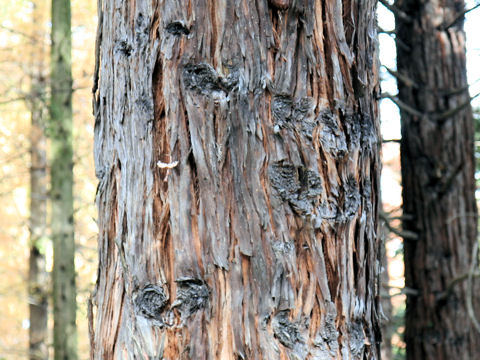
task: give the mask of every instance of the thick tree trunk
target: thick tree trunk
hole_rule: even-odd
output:
[[[29,334],[29,360],[43,360],[48,358],[48,314],[49,276],[46,270],[45,254],[47,221],[46,217],[47,189],[46,139],[45,132],[46,113],[45,94],[46,90],[45,75],[45,63],[44,28],[46,17],[46,9],[42,3],[33,3],[32,18],[33,28],[30,61],[31,94],[27,103],[30,109],[31,115],[30,146],[31,159],[30,170],[30,218],[29,222],[30,236],[28,289],[30,321]]]
[[[455,22],[464,7],[463,1],[449,0],[442,2],[428,1],[398,0],[396,4],[407,16],[397,16],[397,51],[399,79],[399,98],[402,103],[402,141],[401,146],[404,213],[413,219],[404,222],[404,229],[417,232],[418,240],[405,240],[405,267],[406,287],[418,290],[418,295],[409,295],[407,299],[406,326],[407,359],[480,359],[480,342],[468,314],[467,295],[471,286],[469,281],[454,282],[469,272],[472,262],[477,256],[475,249],[477,238],[477,212],[475,198],[473,139],[474,131],[466,77],[463,23],[461,19]],[[479,297],[475,295],[474,304],[478,310]]]
[[[52,39],[51,62],[51,98],[50,111],[51,157],[51,195],[52,211],[51,228],[54,247],[53,288],[54,322],[54,345],[55,359],[67,360],[77,359],[76,348],[76,294],[74,256],[75,254],[74,235],[73,202],[73,159],[72,136],[72,84],[71,61],[71,25],[70,0],[52,0]]]
[[[99,26],[99,76],[95,80],[95,162],[99,184],[97,198],[99,210],[99,273],[95,297],[96,315],[92,333],[92,359],[159,358],[172,359],[373,359],[379,356],[378,292],[379,242],[377,230],[379,158],[377,103],[378,90],[376,48],[375,1],[350,2],[305,0],[285,1],[126,1],[116,0],[102,3],[103,20]]]

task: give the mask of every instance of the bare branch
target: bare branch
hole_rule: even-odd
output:
[[[421,86],[415,82],[415,81],[404,74],[402,74],[384,65],[382,65],[387,71],[390,74],[407,86],[415,88],[420,88]],[[430,89],[433,91],[437,91],[443,96],[448,96],[461,94],[468,90],[470,86],[480,81],[480,79],[478,79],[472,83],[460,88],[446,89]]]
[[[399,98],[390,94],[386,93],[387,94],[382,94],[382,98],[387,98],[391,100],[394,103],[402,110],[412,115],[422,118],[426,117],[426,114],[425,114],[414,108],[410,106],[398,99]]]
[[[442,301],[449,297],[453,292],[454,289],[456,285],[468,279],[470,275],[470,271],[466,273],[456,277],[447,285],[446,290],[436,296],[436,301]],[[472,277],[476,278],[480,277],[480,271],[477,270],[476,272],[472,274]]]
[[[400,230],[391,225],[390,220],[386,214],[382,212],[379,212],[379,216],[381,220],[382,220],[389,231],[405,239],[412,240],[418,240],[418,235],[415,233],[411,231],[405,230]]]
[[[477,94],[471,97],[466,101],[458,106],[452,109],[448,109],[448,110],[434,117],[435,120],[445,120],[452,116],[456,114],[465,108],[470,105],[471,101],[475,99],[476,97],[480,96],[480,93],[477,93]]]
[[[469,274],[468,272],[467,291],[467,297],[466,301],[467,309],[468,314],[474,326],[478,333],[480,333],[480,324],[477,319],[474,312],[472,300],[473,294],[472,287],[473,289],[473,278],[477,264],[478,250],[479,243],[476,239],[474,246],[472,254],[472,259]]]
[[[417,296],[421,293],[420,292],[419,290],[407,287],[403,287],[393,286],[387,284],[383,284],[382,286],[388,289],[398,289],[399,291],[393,294],[386,294],[382,295],[382,297],[387,298],[392,298],[398,296],[404,295],[413,296]]]
[[[447,30],[454,25],[461,19],[465,16],[464,15],[480,7],[480,3],[476,5],[469,9],[467,9],[459,13],[450,23],[446,24],[447,25],[442,24],[437,27],[437,29],[443,31]]]
[[[35,37],[25,33],[18,30],[14,29],[1,25],[0,24],[0,29],[2,29],[16,35],[19,35],[28,39],[31,41],[35,41],[35,42],[39,41],[39,39]]]
[[[412,18],[404,12],[398,8],[396,6],[392,5],[385,0],[379,0],[380,3],[393,13],[399,18],[403,20],[408,23],[409,23],[413,22]]]
[[[409,214],[403,214],[399,216],[392,216],[388,215],[391,213],[387,213],[383,211],[381,211],[383,216],[387,218],[389,221],[398,220],[413,220],[414,218],[414,216]]]
[[[401,139],[384,139],[383,138],[382,143],[400,143],[401,141]]]
[[[439,114],[426,114],[399,100],[397,96],[392,95],[388,93],[383,93],[385,94],[381,94],[381,98],[390,99],[394,103],[402,110],[412,115],[417,117],[430,119],[436,121],[442,122],[455,115],[459,112],[465,108],[470,105],[471,101],[480,96],[480,93],[478,93],[468,99],[468,100],[454,108],[445,111]]]
[[[402,74],[384,65],[382,65],[387,71],[389,73],[397,79],[404,84],[409,87],[418,88],[419,86],[415,81],[404,74]]]
[[[378,31],[379,35],[381,33],[389,35],[394,35],[396,34],[395,30],[386,30],[382,28],[379,26],[377,26]]]
[[[23,101],[27,99],[27,97],[25,96],[20,96],[22,97],[13,98],[5,100],[0,101],[0,105],[2,105],[9,104],[14,102]]]

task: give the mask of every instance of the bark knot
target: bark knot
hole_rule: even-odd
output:
[[[216,92],[222,92],[227,94],[237,86],[238,82],[238,72],[232,72],[229,76],[225,77],[220,76],[214,68],[209,64],[202,63],[198,64],[188,64],[184,66],[183,73],[183,80],[186,88],[190,90],[194,91],[203,95],[212,95]]]
[[[297,342],[302,342],[300,332],[297,324],[291,322],[288,318],[288,311],[281,311],[274,317],[272,323],[274,335],[278,340],[281,344],[289,348],[293,348]]]
[[[182,319],[185,319],[197,311],[206,308],[209,300],[210,292],[209,288],[202,279],[186,277],[182,277],[176,280],[177,284],[177,290],[176,299],[171,307],[176,308],[180,311]]]
[[[138,292],[135,298],[134,302],[136,307],[137,313],[148,319],[161,320],[161,315],[166,305],[168,300],[168,296],[162,286],[152,284],[148,284],[142,289]]]
[[[170,23],[165,27],[165,30],[169,33],[176,36],[186,35],[190,35],[190,30],[184,22],[182,21],[177,20]]]
[[[318,197],[322,194],[323,188],[321,179],[317,173],[302,166],[297,166],[281,161],[271,165],[269,169],[269,178],[273,186],[282,200],[288,202],[297,213],[301,215],[308,215],[312,213],[318,202]]]
[[[324,150],[328,153],[335,159],[340,159],[344,158],[348,151],[347,143],[345,134],[340,128],[338,124],[335,116],[331,110],[324,110],[319,114],[317,118],[317,122],[321,124],[320,137],[320,142]]]
[[[275,95],[272,100],[271,109],[273,118],[275,122],[275,129],[286,128],[296,128],[311,141],[313,131],[316,125],[312,118],[314,103],[313,99],[309,97],[297,98],[293,98],[288,95]]]

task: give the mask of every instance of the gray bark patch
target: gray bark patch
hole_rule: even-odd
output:
[[[349,325],[350,342],[349,346],[351,351],[353,355],[357,357],[361,357],[365,347],[365,336],[362,323],[360,322],[355,322]]]
[[[322,181],[318,174],[301,166],[297,166],[279,161],[270,166],[269,171],[269,178],[273,186],[282,200],[288,202],[297,213],[301,215],[310,215],[318,202],[318,198],[322,192]]]
[[[184,277],[176,280],[177,284],[177,290],[176,299],[172,305],[172,308],[178,308],[181,314],[182,319],[185,319],[197,311],[205,308],[209,302],[210,290],[203,280],[196,278],[190,278]]]
[[[340,159],[344,158],[348,151],[346,138],[344,132],[340,128],[334,115],[330,110],[326,110],[319,114],[317,121],[322,125],[320,133],[320,141],[323,149],[328,153],[335,159]]]
[[[139,291],[134,301],[137,313],[148,319],[161,320],[161,315],[168,301],[168,297],[166,293],[162,287],[157,285],[149,284]]]
[[[116,52],[120,53],[125,56],[128,57],[132,54],[133,49],[131,45],[125,40],[118,40],[115,45],[114,50]]]
[[[275,95],[272,100],[271,109],[273,118],[275,122],[275,128],[296,128],[311,141],[313,130],[317,123],[312,119],[313,109],[313,99],[308,97],[294,99],[290,96],[286,95]]]
[[[377,145],[378,134],[371,116],[365,113],[361,116],[357,117],[357,121],[361,121],[361,135],[362,147],[364,150],[369,152],[374,151],[376,143]]]
[[[165,27],[166,31],[171,34],[177,36],[185,35],[189,35],[190,34],[190,30],[183,21],[174,21],[170,23]]]
[[[149,21],[142,13],[138,13],[138,15],[135,21],[135,35],[136,45],[141,49],[145,48],[147,45],[149,41],[149,34],[150,26]]]
[[[327,348],[331,356],[335,356],[338,350],[339,346],[338,341],[339,333],[337,330],[335,323],[337,314],[334,302],[326,302],[326,312],[325,316],[323,320],[323,325],[319,332],[315,335],[314,345],[326,352]]]
[[[183,80],[186,88],[195,91],[204,95],[209,95],[215,92],[222,92],[227,93],[234,89],[238,82],[238,74],[234,72],[226,78],[221,77],[210,64],[202,63],[198,64],[186,64],[183,70]]]
[[[344,185],[344,191],[345,197],[344,202],[343,211],[338,220],[341,222],[351,220],[356,214],[361,203],[361,197],[358,184],[356,180],[353,176],[349,176]]]
[[[288,318],[288,311],[282,311],[274,317],[272,323],[274,335],[278,340],[281,344],[289,348],[294,348],[296,343],[301,341],[300,333],[297,324],[291,322]]]

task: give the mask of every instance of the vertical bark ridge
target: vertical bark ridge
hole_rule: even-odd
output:
[[[123,295],[118,339],[114,343],[113,356],[122,358],[125,354],[173,359],[378,358],[377,271],[377,227],[378,123],[375,96],[378,86],[375,59],[374,1],[344,6],[339,2],[301,1],[262,1],[246,2],[205,0],[183,4],[168,1],[155,3],[114,1],[103,5],[104,17],[99,92],[95,95],[99,106],[96,130],[95,159],[100,182],[98,198],[102,228],[115,221],[114,237],[117,250],[100,247],[101,251],[113,251],[111,257],[124,266],[116,265],[116,281],[108,283],[113,266],[102,262],[97,285],[96,358],[104,356],[100,335],[111,323],[113,309],[100,305],[100,299],[112,302]],[[355,95],[351,82],[353,64],[366,92]],[[354,35],[345,36],[344,18],[353,19],[358,27]],[[353,40],[372,53],[370,63],[364,63],[363,49],[353,49]],[[113,170],[116,175],[116,198],[108,191]],[[110,235],[101,231],[100,246],[108,240]],[[128,13],[133,25],[125,20]]]

